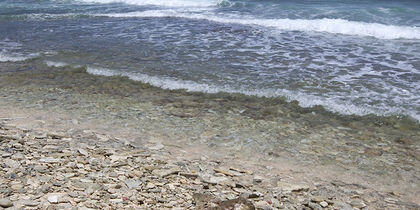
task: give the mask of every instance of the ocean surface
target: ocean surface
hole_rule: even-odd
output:
[[[420,122],[420,1],[416,0],[205,0],[0,0],[0,62],[28,62],[35,59],[40,60],[46,65],[57,67],[58,72],[62,66],[84,66],[89,73],[108,76],[124,76],[164,88],[213,93],[218,92],[228,92],[265,97],[283,97],[290,101],[297,100],[302,107],[321,105],[329,111],[345,115],[362,115],[373,114],[381,116],[395,115],[409,117]]]

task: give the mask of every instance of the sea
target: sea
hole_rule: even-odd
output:
[[[193,92],[215,93],[223,92],[265,97],[283,98],[288,101],[297,101],[300,107],[311,107],[319,105],[331,112],[341,115],[367,115],[407,117],[420,122],[420,0],[191,0],[0,0],[0,63],[41,61],[47,66],[59,68],[65,66],[84,67],[88,73],[106,76],[122,76],[166,89],[182,89]]]

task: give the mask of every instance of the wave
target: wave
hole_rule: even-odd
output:
[[[99,16],[115,17],[172,17],[207,20],[221,23],[236,24],[253,25],[266,27],[289,31],[320,32],[358,36],[365,36],[374,37],[380,39],[420,39],[420,27],[410,26],[403,26],[387,25],[376,23],[371,23],[352,21],[341,19],[330,19],[326,18],[322,19],[315,19],[311,20],[307,19],[258,19],[247,17],[247,18],[235,16],[225,17],[221,17],[208,14],[190,14],[170,9],[168,10],[152,10],[141,12],[119,13],[103,14],[99,14]]]
[[[0,62],[17,62],[24,61],[30,59],[36,58],[36,57],[40,56],[40,53],[34,53],[26,55],[14,54],[8,54],[4,52],[0,52]]]
[[[69,66],[69,64],[63,62],[49,61],[45,61],[45,64],[49,67],[55,67],[59,68],[62,67]]]
[[[237,93],[251,96],[264,97],[285,97],[287,101],[298,101],[300,107],[312,107],[318,105],[320,105],[331,112],[346,115],[356,115],[363,116],[371,114],[379,116],[404,115],[409,116],[418,122],[420,122],[420,114],[414,111],[410,111],[392,107],[381,107],[381,108],[365,105],[367,106],[362,106],[344,102],[341,100],[336,100],[333,98],[321,97],[295,91],[280,89],[266,89],[258,90],[235,88],[228,86],[221,86],[205,84],[196,82],[170,78],[166,78],[146,75],[147,74],[122,72],[117,70],[87,66],[87,72],[94,75],[109,76],[125,76],[132,80],[150,84],[150,85],[164,89],[174,90],[181,89],[190,92],[218,93],[222,92],[229,93]]]
[[[226,1],[227,0],[161,0],[155,1],[157,0],[79,0],[80,2],[91,3],[99,3],[103,4],[116,3],[122,3],[134,5],[152,5],[168,7],[211,7],[216,6]]]

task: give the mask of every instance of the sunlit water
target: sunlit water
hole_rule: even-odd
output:
[[[89,73],[108,76],[121,75],[164,88],[206,92],[237,92],[249,95],[280,97],[299,101],[300,106],[322,105],[328,110],[342,114],[404,115],[420,121],[420,2],[415,0],[409,1],[358,1],[334,1],[232,0],[228,1],[210,0],[75,0],[0,0],[0,62],[22,62],[31,58],[43,59],[48,66],[85,65]]]

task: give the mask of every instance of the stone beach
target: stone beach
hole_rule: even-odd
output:
[[[337,180],[332,181],[300,182],[287,181],[286,177],[294,174],[277,174],[270,171],[270,166],[256,168],[256,166],[229,159],[224,160],[214,159],[204,156],[200,158],[185,158],[179,153],[169,150],[162,144],[150,145],[140,149],[115,138],[87,130],[72,137],[65,133],[44,133],[39,131],[18,128],[3,121],[0,125],[1,170],[0,207],[10,209],[419,209],[417,204],[401,201],[397,193],[382,193],[365,186]]]
[[[82,68],[52,68],[35,60],[26,63],[0,63],[0,139],[1,163],[0,208],[16,209],[236,209],[419,209],[420,132],[418,124],[404,118],[354,117],[344,117],[332,114],[318,107],[307,109],[298,108],[295,103],[287,103],[281,100],[228,94],[205,94],[163,90],[123,78],[88,75]]]

